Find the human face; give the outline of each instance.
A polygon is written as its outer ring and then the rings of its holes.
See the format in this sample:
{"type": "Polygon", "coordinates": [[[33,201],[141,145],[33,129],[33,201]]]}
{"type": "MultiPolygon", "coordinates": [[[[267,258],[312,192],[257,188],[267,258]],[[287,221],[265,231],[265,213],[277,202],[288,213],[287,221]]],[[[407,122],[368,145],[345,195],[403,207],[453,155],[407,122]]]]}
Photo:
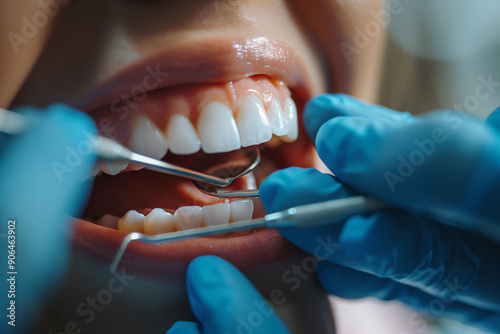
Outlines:
{"type": "MultiPolygon", "coordinates": [[[[218,152],[232,150],[239,137],[229,139],[222,145],[208,143],[217,141],[217,127],[232,117],[238,121],[240,135],[246,122],[238,120],[245,98],[250,95],[261,101],[269,118],[274,103],[285,109],[291,98],[298,111],[299,120],[306,101],[314,95],[329,91],[351,92],[350,68],[337,47],[344,31],[351,23],[344,15],[353,9],[335,2],[318,1],[317,6],[306,6],[300,1],[257,0],[251,1],[109,1],[71,2],[61,6],[40,56],[14,100],[13,105],[28,104],[42,106],[55,101],[64,102],[88,112],[95,120],[102,134],[110,135],[144,153],[160,156],[165,144],[158,135],[165,137],[171,143],[188,141],[169,136],[169,125],[175,113],[194,126],[204,150],[218,152]],[[218,110],[206,117],[210,121],[218,114],[225,114],[209,127],[201,120],[213,101],[222,103],[230,110],[229,114],[218,110]],[[214,130],[203,136],[203,129],[214,130]]],[[[108,272],[109,263],[126,233],[120,230],[139,228],[123,219],[118,228],[117,219],[100,220],[106,213],[120,218],[130,209],[147,214],[153,208],[161,208],[171,213],[184,206],[205,206],[224,202],[201,194],[186,180],[128,167],[115,177],[104,173],[98,177],[83,219],[77,219],[73,237],[72,263],[67,278],[39,327],[45,331],[60,332],[69,324],[91,333],[128,332],[164,332],[177,320],[195,320],[189,309],[184,282],[185,268],[193,258],[203,254],[213,254],[227,259],[243,271],[267,299],[274,300],[277,312],[292,330],[298,332],[333,332],[333,321],[327,298],[316,282],[305,253],[294,247],[273,230],[252,231],[228,238],[201,238],[161,245],[131,244],[115,276],[108,272]]],[[[273,170],[290,166],[314,167],[314,149],[299,121],[297,139],[289,133],[288,143],[276,138],[261,144],[263,159],[260,169],[237,184],[240,188],[258,184],[273,170]]],[[[197,154],[187,149],[180,154],[167,154],[163,160],[189,166],[197,154]]],[[[253,216],[262,216],[264,212],[256,200],[253,216]]],[[[111,174],[118,172],[109,166],[103,166],[111,174]]],[[[189,148],[197,146],[195,140],[189,148]]]]}

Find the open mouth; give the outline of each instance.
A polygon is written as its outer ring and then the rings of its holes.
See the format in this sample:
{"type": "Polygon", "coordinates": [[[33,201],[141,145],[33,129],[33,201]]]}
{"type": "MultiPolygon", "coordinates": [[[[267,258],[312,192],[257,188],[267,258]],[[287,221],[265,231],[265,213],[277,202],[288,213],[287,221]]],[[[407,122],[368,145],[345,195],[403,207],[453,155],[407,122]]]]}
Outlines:
{"type": "MultiPolygon", "coordinates": [[[[222,160],[221,153],[236,152],[255,146],[262,152],[262,163],[251,173],[232,183],[231,188],[254,189],[273,171],[286,165],[280,155],[282,145],[295,142],[298,138],[298,121],[297,108],[289,90],[282,82],[261,75],[220,84],[196,85],[165,89],[151,93],[148,103],[165,106],[168,115],[164,112],[149,117],[150,105],[138,106],[138,115],[131,115],[132,120],[126,143],[135,152],[189,168],[200,154],[209,154],[203,159],[226,164],[228,172],[233,168],[232,160],[238,159],[238,154],[225,154],[222,160]]],[[[204,226],[226,224],[262,216],[261,206],[250,199],[230,200],[221,200],[202,193],[188,180],[143,170],[139,167],[122,163],[107,162],[99,165],[101,169],[85,215],[96,224],[124,232],[139,232],[149,234],[165,233],[204,226]],[[130,196],[136,192],[139,196],[130,196]]],[[[91,113],[97,124],[102,123],[102,119],[111,117],[107,107],[91,113]]]]}
{"type": "MultiPolygon", "coordinates": [[[[231,81],[228,74],[222,75],[219,81],[216,77],[189,84],[175,84],[148,90],[148,86],[154,87],[154,80],[162,81],[161,74],[170,73],[157,66],[154,74],[149,65],[140,83],[110,102],[102,99],[96,108],[96,101],[91,102],[92,108],[89,112],[98,126],[100,134],[115,138],[135,152],[181,166],[190,168],[201,154],[217,162],[221,154],[229,155],[255,146],[261,153],[261,162],[252,172],[236,180],[228,189],[255,189],[272,171],[291,166],[311,167],[314,162],[312,145],[305,136],[300,122],[303,105],[311,94],[304,84],[307,79],[296,79],[303,70],[289,71],[285,77],[281,69],[273,71],[266,70],[238,73],[231,81]]],[[[138,232],[153,235],[213,225],[227,224],[264,216],[265,212],[259,199],[219,199],[201,192],[190,180],[154,172],[124,163],[100,162],[96,171],[95,185],[82,219],[78,222],[75,235],[76,243],[108,262],[127,233],[138,232]]],[[[268,230],[252,231],[196,239],[197,245],[203,244],[203,249],[192,247],[194,240],[156,245],[136,243],[127,250],[122,263],[130,267],[141,267],[142,259],[171,259],[171,248],[185,244],[182,258],[187,259],[208,253],[219,255],[216,251],[223,249],[228,256],[258,258],[256,249],[241,247],[251,242],[262,243],[263,238],[277,247],[283,243],[278,233],[268,230]],[[239,249],[233,254],[225,251],[230,248],[239,249]]]]}
{"type": "MultiPolygon", "coordinates": [[[[216,224],[225,224],[265,215],[260,200],[238,199],[222,200],[201,192],[190,180],[141,169],[132,165],[99,163],[93,189],[85,210],[73,229],[71,268],[50,311],[56,325],[48,327],[52,330],[75,318],[82,327],[93,333],[128,332],[144,332],[143,324],[148,324],[149,332],[163,332],[177,320],[194,320],[186,294],[185,275],[188,264],[196,257],[209,254],[224,258],[240,269],[268,300],[281,290],[284,302],[275,308],[290,328],[298,328],[299,332],[332,332],[334,327],[328,301],[309,268],[302,269],[303,262],[309,255],[287,241],[275,230],[266,229],[247,231],[236,234],[194,238],[166,243],[152,244],[135,241],[129,245],[115,273],[110,273],[108,269],[121,243],[129,232],[138,231],[150,234],[166,233],[216,224]],[[115,293],[117,281],[124,282],[123,289],[115,293]],[[106,298],[108,292],[113,293],[112,302],[106,298]],[[96,308],[92,302],[95,298],[100,302],[96,308]]],[[[89,113],[96,123],[101,135],[113,137],[136,152],[185,167],[191,167],[198,157],[204,155],[211,157],[217,162],[221,154],[231,154],[250,148],[259,148],[262,161],[253,172],[235,181],[230,187],[234,189],[258,188],[261,182],[273,171],[291,166],[314,167],[315,151],[301,124],[302,112],[305,102],[326,89],[326,83],[318,73],[319,66],[305,55],[307,48],[301,48],[300,56],[284,43],[261,37],[240,40],[228,37],[206,38],[202,36],[167,45],[161,53],[138,57],[101,81],[89,83],[88,91],[76,88],[70,93],[58,99],[89,113]]]]}

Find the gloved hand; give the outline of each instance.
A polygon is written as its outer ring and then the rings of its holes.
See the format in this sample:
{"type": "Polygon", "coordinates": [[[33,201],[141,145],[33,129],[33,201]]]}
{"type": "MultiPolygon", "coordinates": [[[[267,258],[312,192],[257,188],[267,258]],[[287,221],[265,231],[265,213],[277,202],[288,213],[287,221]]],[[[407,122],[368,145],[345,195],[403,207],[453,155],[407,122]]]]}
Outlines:
{"type": "Polygon", "coordinates": [[[228,262],[215,256],[206,255],[197,258],[190,263],[187,272],[187,289],[191,307],[200,324],[192,322],[182,321],[176,323],[168,330],[167,334],[195,334],[199,333],[210,334],[231,333],[278,334],[290,333],[283,323],[266,302],[260,294],[244,275],[228,262]]]}
{"type": "Polygon", "coordinates": [[[1,134],[0,139],[0,257],[2,264],[2,270],[0,282],[2,318],[0,332],[5,333],[23,333],[36,323],[36,316],[43,312],[45,307],[63,275],[69,258],[69,234],[71,219],[69,215],[78,214],[88,195],[91,181],[81,182],[90,176],[95,161],[88,135],[94,134],[96,130],[92,120],[87,116],[61,104],[54,104],[42,111],[29,107],[22,108],[16,111],[25,113],[34,118],[33,123],[25,133],[15,136],[1,134]],[[15,327],[7,324],[14,319],[11,315],[15,316],[15,327]],[[8,255],[14,261],[8,266],[8,255]],[[12,290],[12,299],[7,295],[10,290],[12,290]],[[11,305],[11,301],[15,302],[15,311],[11,305]],[[7,272],[18,272],[11,275],[7,272]]]}
{"type": "MultiPolygon", "coordinates": [[[[317,275],[324,288],[332,294],[346,298],[378,297],[384,300],[400,300],[427,315],[450,317],[489,330],[497,331],[500,326],[500,210],[500,109],[493,113],[485,124],[471,116],[458,111],[443,111],[422,117],[414,117],[407,113],[398,113],[383,107],[365,104],[345,95],[324,95],[310,101],[305,108],[304,121],[309,135],[314,140],[319,156],[336,177],[310,169],[292,168],[276,172],[267,178],[260,187],[261,198],[268,213],[303,204],[341,198],[361,193],[375,197],[399,208],[350,217],[342,224],[304,230],[281,230],[282,234],[293,243],[326,261],[318,262],[317,275]]],[[[417,317],[408,320],[421,327],[417,317]]]]}

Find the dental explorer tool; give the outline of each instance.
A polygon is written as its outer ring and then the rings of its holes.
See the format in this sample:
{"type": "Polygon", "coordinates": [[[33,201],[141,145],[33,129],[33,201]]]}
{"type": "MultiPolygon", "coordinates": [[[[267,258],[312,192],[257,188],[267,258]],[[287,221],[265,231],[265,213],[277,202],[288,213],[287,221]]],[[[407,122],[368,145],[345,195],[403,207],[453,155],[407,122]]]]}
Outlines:
{"type": "MultiPolygon", "coordinates": [[[[229,177],[218,177],[190,169],[171,164],[136,153],[130,150],[115,140],[104,136],[96,136],[92,141],[95,153],[101,160],[114,161],[123,161],[136,164],[155,171],[187,178],[205,184],[214,185],[220,187],[225,187],[231,184],[234,180],[251,171],[260,163],[260,154],[257,148],[253,148],[252,155],[255,159],[249,162],[249,165],[236,175],[232,175],[229,177]]],[[[28,129],[32,121],[30,117],[19,113],[0,108],[0,132],[6,133],[12,135],[16,135],[20,134],[28,129]]]]}
{"type": "Polygon", "coordinates": [[[352,215],[370,212],[388,207],[388,205],[377,200],[358,195],[352,197],[321,202],[293,207],[289,209],[266,215],[262,218],[238,222],[222,225],[215,225],[174,232],[155,235],[147,235],[140,233],[134,232],[127,235],[122,242],[110,266],[110,271],[115,272],[130,242],[137,240],[149,243],[156,243],[176,241],[194,237],[199,237],[260,228],[305,228],[326,225],[341,222],[352,215]]]}

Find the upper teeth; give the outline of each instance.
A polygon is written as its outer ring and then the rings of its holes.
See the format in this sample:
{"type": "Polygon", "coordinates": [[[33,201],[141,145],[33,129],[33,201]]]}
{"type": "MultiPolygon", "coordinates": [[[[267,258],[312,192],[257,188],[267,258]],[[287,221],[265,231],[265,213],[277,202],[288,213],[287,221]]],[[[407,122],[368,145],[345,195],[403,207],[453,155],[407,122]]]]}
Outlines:
{"type": "MultiPolygon", "coordinates": [[[[214,153],[227,152],[248,146],[260,144],[270,141],[273,135],[277,136],[286,142],[291,142],[296,140],[298,136],[298,121],[296,104],[288,96],[283,107],[275,96],[268,103],[269,107],[265,110],[263,100],[253,95],[248,95],[241,98],[241,102],[235,112],[236,120],[231,109],[224,102],[214,101],[208,103],[202,108],[195,127],[187,117],[176,112],[171,116],[164,132],[151,120],[146,116],[142,114],[135,118],[128,144],[129,148],[138,153],[160,160],[169,150],[173,153],[182,155],[195,153],[201,149],[207,153],[214,153]]],[[[126,163],[109,162],[98,165],[107,174],[115,175],[127,167],[126,163]]]]}

